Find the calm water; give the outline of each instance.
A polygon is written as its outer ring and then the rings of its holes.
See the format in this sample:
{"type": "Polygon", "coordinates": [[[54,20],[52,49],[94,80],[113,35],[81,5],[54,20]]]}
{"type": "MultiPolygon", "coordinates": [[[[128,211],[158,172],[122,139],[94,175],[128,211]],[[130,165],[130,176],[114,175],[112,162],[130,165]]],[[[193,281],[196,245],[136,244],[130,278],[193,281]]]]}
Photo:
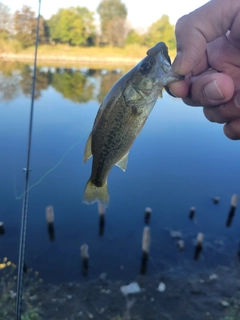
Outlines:
{"type": "MultiPolygon", "coordinates": [[[[152,239],[147,273],[150,275],[170,268],[183,267],[204,269],[235,260],[238,247],[240,220],[238,209],[231,228],[226,228],[225,224],[230,206],[230,200],[233,193],[240,194],[239,180],[240,172],[239,166],[240,156],[239,141],[232,142],[224,136],[221,125],[209,123],[204,117],[201,108],[191,108],[164,93],[163,98],[158,100],[140,135],[135,142],[130,152],[127,170],[124,174],[117,166],[112,169],[108,181],[110,196],[110,205],[106,213],[106,222],[103,236],[99,236],[99,217],[96,204],[89,206],[82,203],[82,195],[91,170],[91,160],[83,164],[84,148],[100,103],[112,85],[124,72],[120,69],[107,70],[103,69],[75,68],[70,69],[42,67],[38,69],[33,129],[30,184],[28,219],[26,255],[26,265],[39,271],[42,278],[48,282],[70,281],[82,279],[79,247],[84,243],[88,243],[90,257],[89,278],[96,278],[105,271],[110,279],[134,279],[139,272],[141,257],[141,241],[144,224],[144,208],[148,206],[153,210],[150,223],[152,239]],[[49,240],[45,215],[45,207],[53,204],[55,212],[55,241],[49,240]],[[198,232],[204,232],[204,252],[197,262],[193,260],[194,248],[193,242],[198,232]],[[171,238],[167,228],[181,231],[186,244],[186,249],[183,253],[178,252],[175,239],[171,238]],[[191,205],[196,207],[196,221],[190,221],[188,216],[191,205]],[[221,199],[219,205],[214,205],[211,198],[218,195],[221,199]],[[215,241],[223,240],[223,246],[217,246],[215,241]]],[[[22,195],[24,191],[24,174],[22,170],[26,165],[27,139],[30,105],[32,66],[6,63],[1,66],[0,85],[0,178],[0,192],[1,196],[0,221],[4,221],[6,233],[0,237],[0,258],[6,257],[17,264],[18,254],[22,204],[22,195]]]]}

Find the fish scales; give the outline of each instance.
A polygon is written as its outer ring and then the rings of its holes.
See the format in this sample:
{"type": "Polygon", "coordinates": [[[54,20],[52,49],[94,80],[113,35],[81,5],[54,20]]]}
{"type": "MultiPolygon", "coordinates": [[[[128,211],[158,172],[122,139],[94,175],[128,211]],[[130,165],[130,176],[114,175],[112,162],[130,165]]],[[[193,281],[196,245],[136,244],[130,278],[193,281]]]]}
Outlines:
{"type": "Polygon", "coordinates": [[[120,159],[122,153],[126,153],[128,149],[129,139],[129,134],[131,134],[131,131],[125,132],[124,137],[121,133],[125,128],[124,123],[128,121],[132,113],[130,109],[125,107],[123,95],[117,99],[118,104],[119,108],[114,110],[115,112],[110,113],[109,117],[104,119],[106,124],[103,123],[103,128],[100,130],[96,130],[96,138],[92,140],[92,153],[94,154],[93,163],[93,168],[91,178],[91,180],[94,184],[95,180],[100,181],[105,177],[111,168],[113,162],[117,163],[120,159]],[[107,126],[107,130],[101,130],[106,128],[107,126]]]}
{"type": "Polygon", "coordinates": [[[135,106],[130,106],[126,105],[125,100],[122,94],[116,101],[119,107],[114,109],[102,120],[106,122],[102,124],[101,130],[96,130],[96,138],[92,142],[92,153],[94,154],[92,175],[91,176],[91,180],[96,186],[100,186],[103,184],[101,180],[105,178],[112,166],[112,163],[116,163],[121,159],[122,155],[127,153],[133,142],[143,125],[153,106],[154,105],[149,105],[149,110],[145,110],[144,106],[136,112],[135,106]]]}
{"type": "Polygon", "coordinates": [[[92,131],[87,142],[84,157],[84,163],[93,155],[92,168],[91,176],[87,183],[84,194],[83,201],[89,204],[99,201],[103,205],[107,207],[109,200],[107,181],[108,174],[115,164],[125,171],[127,164],[129,151],[133,143],[140,132],[154,106],[163,87],[167,85],[171,82],[183,79],[171,70],[170,58],[168,57],[166,44],[160,43],[153,48],[149,50],[149,54],[137,65],[119,80],[111,89],[104,99],[100,107],[93,125],[92,131]]]}

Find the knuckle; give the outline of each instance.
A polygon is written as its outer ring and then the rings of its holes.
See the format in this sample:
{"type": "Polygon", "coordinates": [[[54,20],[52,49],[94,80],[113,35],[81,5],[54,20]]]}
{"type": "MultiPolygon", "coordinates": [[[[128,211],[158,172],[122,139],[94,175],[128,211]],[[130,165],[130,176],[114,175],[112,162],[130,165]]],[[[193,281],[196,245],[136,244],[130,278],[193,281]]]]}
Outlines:
{"type": "Polygon", "coordinates": [[[191,106],[201,106],[199,103],[190,97],[188,97],[183,99],[182,99],[185,104],[191,106]]]}
{"type": "Polygon", "coordinates": [[[240,140],[240,121],[233,121],[225,124],[223,129],[224,131],[224,133],[229,139],[234,140],[240,140]]]}
{"type": "Polygon", "coordinates": [[[203,110],[204,116],[211,122],[217,122],[215,119],[215,117],[212,111],[212,110],[209,109],[211,108],[204,107],[203,110]]]}
{"type": "Polygon", "coordinates": [[[228,121],[228,119],[222,113],[221,105],[217,106],[211,107],[204,107],[203,110],[205,117],[211,122],[219,123],[222,124],[228,121]]]}
{"type": "Polygon", "coordinates": [[[177,20],[176,24],[175,29],[177,33],[181,31],[185,26],[188,21],[187,17],[189,16],[187,15],[185,15],[181,17],[177,20]]]}

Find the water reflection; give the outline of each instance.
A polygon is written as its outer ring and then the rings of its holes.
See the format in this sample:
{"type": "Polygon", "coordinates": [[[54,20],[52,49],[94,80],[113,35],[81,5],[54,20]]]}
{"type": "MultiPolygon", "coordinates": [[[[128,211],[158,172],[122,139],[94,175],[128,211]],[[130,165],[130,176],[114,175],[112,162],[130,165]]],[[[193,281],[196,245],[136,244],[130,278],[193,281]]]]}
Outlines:
{"type": "MultiPolygon", "coordinates": [[[[59,68],[37,67],[36,74],[35,99],[37,99],[42,96],[42,91],[47,89],[51,86],[65,98],[78,103],[85,103],[91,100],[97,100],[100,104],[114,82],[116,82],[126,72],[121,69],[105,70],[86,68],[59,68]]],[[[0,65],[0,101],[10,101],[23,94],[27,97],[31,97],[32,89],[32,84],[33,70],[32,66],[26,64],[22,64],[18,62],[2,62],[0,65]]]]}
{"type": "Polygon", "coordinates": [[[55,73],[52,76],[52,82],[50,83],[55,89],[57,91],[63,95],[63,97],[69,99],[74,102],[84,103],[89,101],[89,100],[93,99],[94,87],[94,83],[88,82],[88,76],[80,72],[82,71],[74,71],[71,69],[65,69],[63,70],[57,69],[55,73]]]}
{"type": "MultiPolygon", "coordinates": [[[[125,308],[119,287],[138,278],[142,291],[135,299],[133,319],[149,319],[164,318],[169,319],[202,320],[211,305],[212,319],[220,319],[221,308],[217,302],[238,292],[239,260],[240,253],[239,240],[240,216],[237,209],[231,228],[225,228],[231,194],[240,194],[238,177],[240,152],[237,143],[224,138],[221,126],[213,125],[204,119],[201,108],[187,108],[181,101],[164,94],[158,101],[131,151],[128,170],[124,175],[117,167],[112,171],[108,181],[111,186],[111,205],[106,213],[100,208],[84,205],[81,200],[91,163],[83,164],[82,160],[86,141],[101,100],[112,85],[127,70],[107,69],[39,67],[37,71],[37,83],[31,167],[31,175],[26,253],[25,278],[31,285],[30,295],[25,295],[24,304],[30,302],[42,307],[38,314],[43,314],[43,319],[53,319],[53,315],[49,315],[54,304],[55,319],[68,319],[70,314],[75,317],[91,318],[87,312],[94,314],[94,319],[116,319],[130,308],[131,300],[125,308]],[[148,259],[141,251],[142,231],[146,224],[151,228],[151,246],[148,259]],[[36,280],[32,281],[33,275],[27,267],[38,271],[46,284],[37,291],[36,280]],[[44,210],[50,203],[54,207],[54,226],[53,221],[53,207],[48,215],[47,226],[44,210]],[[196,208],[196,214],[189,220],[189,209],[196,208]],[[58,284],[58,287],[47,286],[48,282],[58,284]],[[215,273],[220,280],[212,280],[215,273]],[[95,284],[87,279],[96,279],[95,284]],[[198,242],[204,236],[203,244],[198,242]],[[93,306],[99,306],[98,312],[93,306]],[[70,282],[67,286],[62,282],[70,282]]],[[[32,67],[18,63],[4,63],[0,73],[0,100],[11,101],[8,105],[2,101],[0,111],[0,156],[1,196],[0,222],[0,259],[6,256],[0,264],[0,274],[16,266],[18,254],[22,200],[20,195],[24,190],[22,169],[25,162],[29,109],[25,108],[26,97],[30,96],[32,67]]],[[[9,310],[14,310],[13,299],[9,299],[9,290],[16,290],[15,280],[10,282],[8,277],[4,277],[7,282],[0,286],[0,295],[8,298],[9,310]]]]}
{"type": "Polygon", "coordinates": [[[99,93],[97,97],[98,101],[101,103],[108,92],[112,86],[112,84],[117,82],[120,78],[122,75],[122,74],[121,70],[113,70],[112,72],[108,72],[104,70],[103,70],[101,74],[101,87],[99,93]]]}
{"type": "MultiPolygon", "coordinates": [[[[21,68],[20,73],[21,78],[20,83],[21,89],[23,94],[28,97],[31,97],[32,91],[32,82],[33,72],[32,68],[28,65],[25,65],[21,68]]],[[[41,70],[37,69],[36,72],[35,94],[35,99],[39,98],[41,96],[41,92],[42,90],[46,90],[51,82],[51,73],[47,72],[47,73],[42,72],[41,70]]]]}
{"type": "Polygon", "coordinates": [[[20,88],[19,84],[20,80],[18,74],[14,74],[8,75],[0,74],[0,101],[5,101],[7,102],[12,100],[16,98],[19,94],[20,88]]]}

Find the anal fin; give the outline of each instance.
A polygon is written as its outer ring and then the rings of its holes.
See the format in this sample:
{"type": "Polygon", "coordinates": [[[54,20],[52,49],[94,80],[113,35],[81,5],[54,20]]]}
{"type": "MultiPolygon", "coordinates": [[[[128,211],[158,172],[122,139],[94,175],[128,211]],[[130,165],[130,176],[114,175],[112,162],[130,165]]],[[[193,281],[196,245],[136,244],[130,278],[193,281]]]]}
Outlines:
{"type": "Polygon", "coordinates": [[[92,155],[92,132],[91,132],[88,138],[85,149],[84,156],[84,164],[92,155]]]}
{"type": "Polygon", "coordinates": [[[129,152],[127,152],[115,165],[122,169],[125,173],[126,169],[128,161],[128,156],[129,152]]]}

